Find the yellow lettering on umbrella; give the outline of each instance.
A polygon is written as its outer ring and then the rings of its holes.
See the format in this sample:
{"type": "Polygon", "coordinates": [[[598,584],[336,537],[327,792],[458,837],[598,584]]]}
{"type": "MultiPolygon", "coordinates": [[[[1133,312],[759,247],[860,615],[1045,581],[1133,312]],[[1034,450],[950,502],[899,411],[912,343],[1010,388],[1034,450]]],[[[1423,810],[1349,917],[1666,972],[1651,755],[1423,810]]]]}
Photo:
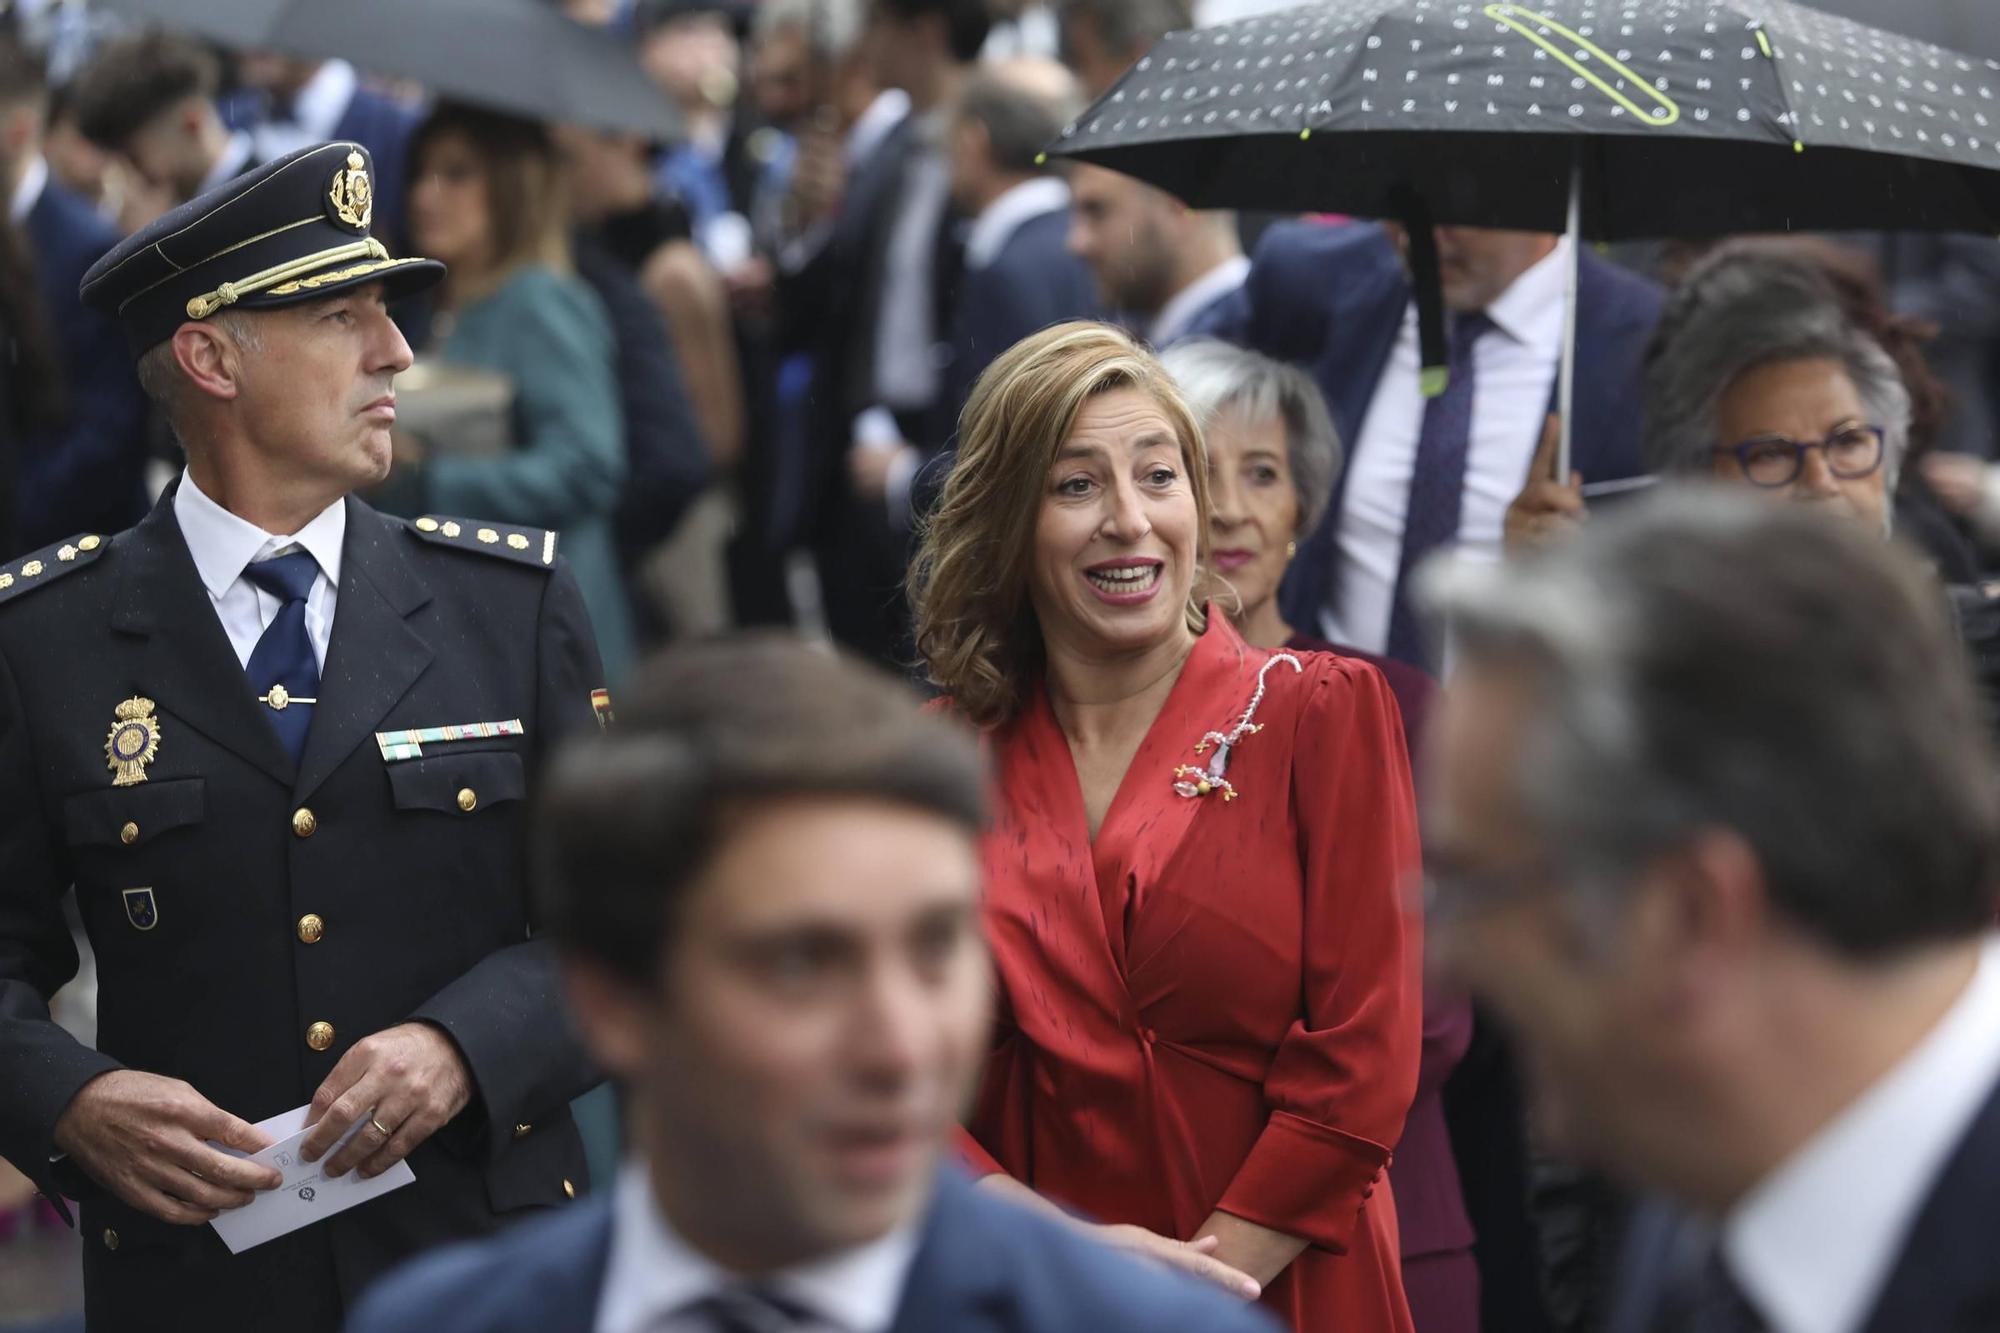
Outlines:
{"type": "Polygon", "coordinates": [[[1667,127],[1679,121],[1681,110],[1675,101],[1653,87],[1632,69],[1574,30],[1540,13],[1512,4],[1488,4],[1483,12],[1489,17],[1521,34],[1639,119],[1640,123],[1654,127],[1667,127]],[[1587,56],[1599,61],[1645,92],[1658,105],[1650,113],[1625,95],[1624,91],[1608,82],[1580,59],[1535,30],[1535,25],[1560,34],[1587,56]]]}

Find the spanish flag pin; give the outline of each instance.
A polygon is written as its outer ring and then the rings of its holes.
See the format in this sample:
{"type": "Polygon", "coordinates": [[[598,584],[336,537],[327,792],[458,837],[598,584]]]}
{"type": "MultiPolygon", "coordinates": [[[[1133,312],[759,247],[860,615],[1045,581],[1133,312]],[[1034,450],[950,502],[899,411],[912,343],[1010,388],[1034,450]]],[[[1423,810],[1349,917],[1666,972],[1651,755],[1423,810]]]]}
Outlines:
{"type": "Polygon", "coordinates": [[[607,731],[614,720],[611,698],[608,689],[600,688],[591,692],[591,707],[601,730],[607,731]]]}

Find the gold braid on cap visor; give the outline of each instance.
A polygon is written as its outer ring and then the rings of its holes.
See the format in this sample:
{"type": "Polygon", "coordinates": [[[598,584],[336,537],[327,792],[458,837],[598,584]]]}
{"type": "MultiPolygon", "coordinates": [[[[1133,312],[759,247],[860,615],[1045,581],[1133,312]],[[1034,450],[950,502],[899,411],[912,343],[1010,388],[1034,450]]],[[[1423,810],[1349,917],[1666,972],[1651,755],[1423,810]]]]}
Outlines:
{"type": "Polygon", "coordinates": [[[240,280],[223,283],[214,291],[191,298],[186,305],[187,316],[200,321],[245,297],[262,293],[283,296],[424,261],[420,258],[391,259],[381,241],[369,238],[274,266],[240,280]],[[367,262],[328,272],[315,272],[325,266],[359,258],[367,262]]]}

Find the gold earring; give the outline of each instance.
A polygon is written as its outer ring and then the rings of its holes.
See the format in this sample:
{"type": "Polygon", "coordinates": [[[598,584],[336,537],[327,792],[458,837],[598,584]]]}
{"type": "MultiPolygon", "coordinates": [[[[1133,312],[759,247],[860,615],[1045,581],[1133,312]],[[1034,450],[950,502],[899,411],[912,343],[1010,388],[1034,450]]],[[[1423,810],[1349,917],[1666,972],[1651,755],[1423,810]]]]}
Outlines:
{"type": "Polygon", "coordinates": [[[1297,554],[1297,545],[1296,541],[1289,541],[1286,548],[1288,561],[1295,558],[1297,554]]]}

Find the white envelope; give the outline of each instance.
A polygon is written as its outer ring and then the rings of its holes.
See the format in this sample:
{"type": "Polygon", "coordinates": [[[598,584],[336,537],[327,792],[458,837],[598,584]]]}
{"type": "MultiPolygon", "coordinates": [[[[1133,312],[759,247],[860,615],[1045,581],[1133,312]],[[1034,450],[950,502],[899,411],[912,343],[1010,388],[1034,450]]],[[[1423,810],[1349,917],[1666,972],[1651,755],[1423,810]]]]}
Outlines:
{"type": "Polygon", "coordinates": [[[354,1169],[333,1180],[325,1177],[322,1168],[366,1122],[365,1118],[347,1132],[336,1146],[310,1165],[301,1159],[299,1149],[306,1134],[305,1119],[309,1109],[306,1105],[259,1123],[256,1127],[280,1141],[257,1153],[248,1155],[215,1143],[220,1150],[280,1170],[285,1182],[276,1190],[258,1192],[250,1205],[224,1211],[210,1223],[232,1253],[238,1253],[411,1183],[415,1175],[405,1159],[373,1179],[362,1179],[354,1169]]]}

